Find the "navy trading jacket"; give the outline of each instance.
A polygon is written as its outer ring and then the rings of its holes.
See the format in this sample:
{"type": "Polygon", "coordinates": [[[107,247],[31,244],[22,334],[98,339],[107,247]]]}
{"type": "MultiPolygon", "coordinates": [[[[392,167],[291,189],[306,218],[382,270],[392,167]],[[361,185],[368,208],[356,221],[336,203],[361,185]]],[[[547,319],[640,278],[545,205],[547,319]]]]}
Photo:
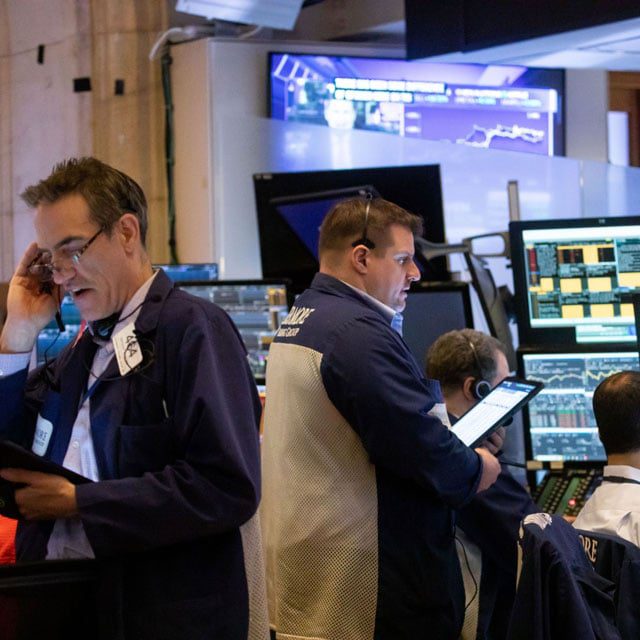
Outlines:
{"type": "Polygon", "coordinates": [[[457,639],[463,619],[464,594],[453,534],[453,509],[466,504],[474,495],[481,472],[481,459],[446,428],[436,414],[445,411],[438,382],[427,380],[400,335],[394,331],[378,306],[335,278],[318,273],[309,289],[300,296],[279,331],[269,353],[263,451],[263,500],[261,512],[267,559],[267,576],[271,627],[284,637],[332,640],[414,640],[418,638],[457,639]]]}
{"type": "MultiPolygon", "coordinates": [[[[114,357],[90,399],[91,432],[101,481],[76,487],[79,515],[97,560],[109,560],[112,588],[103,609],[122,609],[124,636],[135,640],[169,638],[193,639],[203,637],[244,640],[248,637],[250,584],[246,566],[250,556],[259,552],[241,526],[252,528],[260,494],[259,443],[258,427],[260,406],[244,348],[230,318],[215,305],[174,288],[164,272],[157,273],[134,326],[144,353],[142,371],[120,378],[114,357]]],[[[20,372],[0,380],[0,434],[30,448],[38,413],[55,425],[44,457],[59,463],[63,461],[96,346],[87,330],[76,344],[63,351],[50,368],[49,374],[20,372]]],[[[19,522],[17,552],[20,560],[43,560],[53,522],[19,522]]]]}

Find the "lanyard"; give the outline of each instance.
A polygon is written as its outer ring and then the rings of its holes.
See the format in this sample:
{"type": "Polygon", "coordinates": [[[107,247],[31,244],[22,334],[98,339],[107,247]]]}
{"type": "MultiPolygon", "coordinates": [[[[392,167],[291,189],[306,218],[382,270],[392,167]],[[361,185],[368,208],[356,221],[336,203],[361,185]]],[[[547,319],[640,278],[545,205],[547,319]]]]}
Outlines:
{"type": "Polygon", "coordinates": [[[81,399],[79,406],[80,408],[88,400],[91,398],[100,382],[100,378],[96,378],[92,385],[85,391],[81,399]]]}

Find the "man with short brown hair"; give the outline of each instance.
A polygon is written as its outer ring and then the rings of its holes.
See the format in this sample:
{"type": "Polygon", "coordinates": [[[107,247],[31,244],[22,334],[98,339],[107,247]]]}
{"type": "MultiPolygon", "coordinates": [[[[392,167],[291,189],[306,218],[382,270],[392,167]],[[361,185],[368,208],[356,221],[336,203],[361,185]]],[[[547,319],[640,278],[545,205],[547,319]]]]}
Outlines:
{"type": "Polygon", "coordinates": [[[263,501],[261,510],[266,548],[270,622],[277,638],[340,640],[406,640],[431,637],[446,640],[458,638],[463,616],[464,594],[453,539],[453,510],[493,483],[500,466],[486,449],[470,450],[442,424],[444,406],[437,381],[426,380],[400,334],[400,318],[411,283],[420,277],[414,261],[414,233],[420,230],[420,219],[384,199],[358,199],[338,203],[328,214],[320,229],[320,269],[309,289],[300,296],[278,332],[269,354],[263,450],[263,501]]]}

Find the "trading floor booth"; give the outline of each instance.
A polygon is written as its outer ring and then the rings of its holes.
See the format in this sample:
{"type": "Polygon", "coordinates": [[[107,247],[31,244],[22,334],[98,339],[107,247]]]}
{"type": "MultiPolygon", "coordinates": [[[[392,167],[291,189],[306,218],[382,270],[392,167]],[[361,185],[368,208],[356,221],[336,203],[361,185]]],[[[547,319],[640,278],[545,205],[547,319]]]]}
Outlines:
{"type": "Polygon", "coordinates": [[[598,435],[592,404],[593,393],[599,383],[613,373],[624,370],[640,370],[633,300],[640,287],[640,217],[617,217],[513,222],[510,226],[519,337],[518,368],[521,375],[544,382],[545,388],[523,411],[527,459],[530,470],[529,478],[534,498],[544,511],[572,516],[577,514],[599,483],[606,456],[598,435]]]}

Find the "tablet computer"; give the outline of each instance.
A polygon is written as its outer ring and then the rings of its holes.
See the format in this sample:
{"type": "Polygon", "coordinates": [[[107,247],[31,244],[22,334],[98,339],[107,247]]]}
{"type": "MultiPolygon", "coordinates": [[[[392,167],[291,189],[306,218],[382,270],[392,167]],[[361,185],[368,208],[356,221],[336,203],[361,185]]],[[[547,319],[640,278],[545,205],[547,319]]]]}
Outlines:
{"type": "MultiPolygon", "coordinates": [[[[0,468],[16,468],[62,476],[74,484],[81,484],[93,481],[52,461],[41,457],[9,440],[2,440],[0,444],[0,468]]],[[[10,518],[18,519],[21,517],[15,501],[14,494],[15,490],[23,486],[0,478],[0,514],[10,518]]]]}
{"type": "Polygon", "coordinates": [[[521,379],[513,377],[507,377],[495,387],[481,400],[468,411],[453,425],[452,430],[467,446],[475,447],[488,437],[494,431],[508,420],[543,388],[544,384],[539,381],[521,379]]]}

